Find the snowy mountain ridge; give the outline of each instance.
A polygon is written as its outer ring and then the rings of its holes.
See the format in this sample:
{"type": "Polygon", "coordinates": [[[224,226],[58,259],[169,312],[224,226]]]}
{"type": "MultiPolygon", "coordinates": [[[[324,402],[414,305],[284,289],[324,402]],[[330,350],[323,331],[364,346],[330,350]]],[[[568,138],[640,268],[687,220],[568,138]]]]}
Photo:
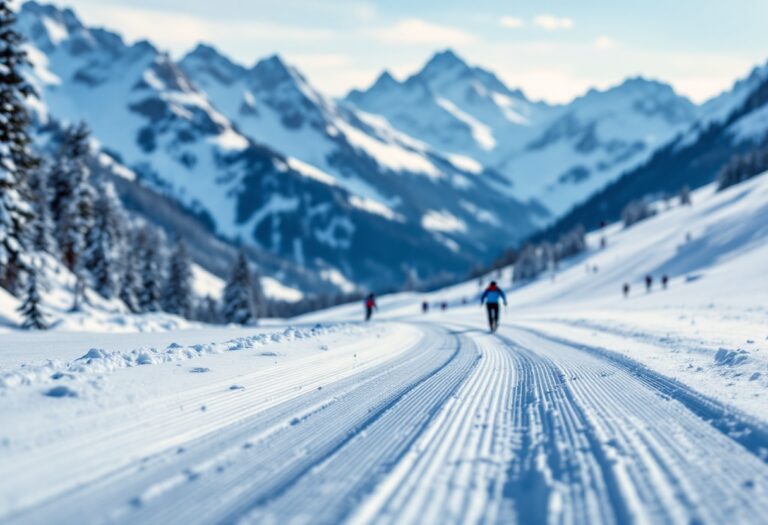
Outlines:
{"type": "Polygon", "coordinates": [[[470,66],[451,50],[437,54],[417,73],[400,83],[385,71],[367,91],[354,90],[346,97],[349,102],[367,111],[382,114],[396,127],[430,144],[440,151],[460,153],[471,157],[503,174],[512,185],[509,194],[524,201],[531,199],[541,203],[556,217],[644,160],[658,147],[689,127],[697,119],[698,109],[666,84],[637,77],[604,91],[592,90],[568,104],[556,106],[531,102],[521,91],[511,89],[491,73],[481,68],[470,66]]]}
{"type": "Polygon", "coordinates": [[[706,103],[700,108],[701,116],[694,125],[653,152],[644,163],[627,172],[564,215],[540,235],[553,238],[577,224],[582,224],[589,228],[596,228],[601,221],[617,219],[626,205],[636,199],[676,193],[684,186],[695,188],[705,185],[716,179],[723,168],[735,157],[751,154],[768,143],[768,64],[756,68],[747,76],[737,81],[731,89],[706,103]]]}

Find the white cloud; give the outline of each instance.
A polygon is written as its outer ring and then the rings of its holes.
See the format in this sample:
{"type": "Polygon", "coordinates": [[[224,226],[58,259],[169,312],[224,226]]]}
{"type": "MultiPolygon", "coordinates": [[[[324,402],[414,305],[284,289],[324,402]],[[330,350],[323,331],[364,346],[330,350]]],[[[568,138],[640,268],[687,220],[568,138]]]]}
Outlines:
{"type": "Polygon", "coordinates": [[[301,69],[331,69],[343,67],[350,65],[351,61],[348,56],[338,53],[288,53],[286,58],[290,62],[295,64],[301,69]]]}
{"type": "Polygon", "coordinates": [[[509,16],[502,16],[500,20],[500,26],[511,29],[515,29],[523,27],[525,25],[525,21],[520,18],[509,16]]]}
{"type": "Polygon", "coordinates": [[[575,25],[572,19],[565,17],[558,17],[547,14],[543,14],[534,18],[534,24],[543,29],[550,31],[554,31],[568,29],[570,29],[575,25]]]}
{"type": "Polygon", "coordinates": [[[393,44],[402,44],[411,45],[416,44],[450,46],[473,43],[476,39],[472,34],[456,28],[433,24],[417,18],[402,19],[393,26],[379,29],[374,33],[382,41],[393,44]]]}
{"type": "Polygon", "coordinates": [[[606,50],[615,48],[617,44],[615,40],[609,37],[605,36],[600,36],[595,39],[594,44],[594,48],[602,50],[606,50]]]}
{"type": "Polygon", "coordinates": [[[176,53],[184,52],[200,41],[215,42],[239,40],[246,41],[290,42],[297,41],[314,41],[333,38],[334,33],[328,30],[255,21],[215,19],[211,19],[170,11],[121,6],[89,4],[80,14],[89,25],[101,25],[119,32],[128,40],[149,39],[163,49],[176,53]]]}

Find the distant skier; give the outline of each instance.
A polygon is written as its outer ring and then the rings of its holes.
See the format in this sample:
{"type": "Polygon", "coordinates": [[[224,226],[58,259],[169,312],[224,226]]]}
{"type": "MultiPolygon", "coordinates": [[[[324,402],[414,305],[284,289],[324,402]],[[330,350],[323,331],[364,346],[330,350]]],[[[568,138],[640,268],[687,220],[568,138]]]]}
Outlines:
{"type": "Polygon", "coordinates": [[[448,305],[446,302],[442,302],[441,305],[441,310],[446,312],[448,305]]]}
{"type": "Polygon", "coordinates": [[[662,283],[663,289],[667,290],[669,279],[668,275],[664,274],[662,277],[662,283]]]}
{"type": "Polygon", "coordinates": [[[506,307],[507,305],[507,301],[505,293],[498,287],[496,282],[492,281],[481,297],[481,305],[485,304],[487,310],[489,323],[491,332],[495,332],[497,330],[499,321],[499,303],[501,299],[506,307]]]}
{"type": "Polygon", "coordinates": [[[374,309],[378,309],[375,299],[374,293],[370,293],[367,297],[365,301],[365,313],[366,311],[365,320],[370,322],[374,309]]]}
{"type": "Polygon", "coordinates": [[[650,275],[646,275],[645,279],[646,289],[647,292],[650,292],[652,288],[653,282],[653,277],[650,275]]]}
{"type": "Polygon", "coordinates": [[[428,313],[429,308],[429,304],[427,301],[423,301],[425,302],[422,302],[422,311],[424,314],[428,313]]]}
{"type": "Polygon", "coordinates": [[[623,294],[625,298],[628,298],[630,291],[630,284],[628,283],[624,283],[623,288],[623,294]]]}

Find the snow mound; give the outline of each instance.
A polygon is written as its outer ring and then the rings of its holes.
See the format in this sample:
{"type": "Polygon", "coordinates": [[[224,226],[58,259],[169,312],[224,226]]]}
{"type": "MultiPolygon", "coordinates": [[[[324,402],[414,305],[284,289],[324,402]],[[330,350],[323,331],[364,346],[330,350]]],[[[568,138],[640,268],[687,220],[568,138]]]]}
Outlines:
{"type": "MultiPolygon", "coordinates": [[[[278,343],[310,339],[323,335],[337,333],[353,334],[362,331],[361,327],[348,324],[317,324],[308,328],[288,327],[279,331],[237,338],[219,343],[205,343],[183,346],[173,343],[162,350],[154,347],[133,349],[129,351],[111,351],[95,348],[91,348],[82,356],[72,361],[50,360],[40,364],[23,364],[13,370],[0,373],[0,394],[7,390],[25,386],[32,386],[60,381],[82,381],[124,368],[149,365],[155,365],[189,360],[208,354],[220,354],[233,351],[250,350],[278,343]]],[[[190,370],[201,374],[210,370],[201,367],[190,370]]],[[[278,355],[273,352],[261,352],[260,355],[278,355]]],[[[55,397],[64,397],[51,394],[45,394],[55,397]]]]}

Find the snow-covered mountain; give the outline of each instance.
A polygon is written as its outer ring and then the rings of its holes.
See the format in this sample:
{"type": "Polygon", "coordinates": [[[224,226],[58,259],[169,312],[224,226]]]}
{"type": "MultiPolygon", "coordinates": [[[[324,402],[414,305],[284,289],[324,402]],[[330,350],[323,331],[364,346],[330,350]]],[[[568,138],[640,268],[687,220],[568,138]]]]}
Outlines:
{"type": "Polygon", "coordinates": [[[630,201],[648,195],[677,192],[685,185],[696,188],[709,183],[715,179],[721,169],[736,155],[752,151],[768,142],[768,64],[753,69],[749,75],[735,83],[734,87],[701,106],[701,118],[686,131],[656,150],[647,162],[628,172],[572,210],[551,226],[543,235],[555,237],[578,223],[595,228],[601,221],[618,219],[625,205],[630,201]]]}
{"type": "Polygon", "coordinates": [[[377,121],[335,105],[312,90],[300,74],[275,57],[261,62],[248,71],[204,47],[186,58],[183,69],[147,41],[128,45],[117,33],[85,27],[73,12],[28,1],[20,11],[20,27],[29,40],[35,80],[43,97],[36,112],[67,122],[86,121],[105,150],[136,173],[140,182],[166,193],[197,214],[221,236],[250,243],[315,270],[344,290],[355,284],[397,285],[414,271],[421,276],[464,272],[473,263],[494,256],[502,247],[533,231],[535,210],[500,197],[493,189],[506,183],[499,176],[464,158],[445,158],[377,121]],[[228,88],[244,90],[236,97],[223,96],[228,88]],[[195,72],[194,82],[183,70],[195,72]]]}
{"type": "Polygon", "coordinates": [[[543,103],[533,103],[519,90],[510,89],[490,71],[469,65],[451,50],[436,53],[420,71],[400,83],[386,70],[368,90],[352,90],[346,98],[349,102],[366,111],[384,116],[393,126],[431,145],[438,150],[468,155],[489,166],[512,147],[518,147],[531,137],[539,123],[548,119],[553,112],[553,108],[543,103]]]}
{"type": "Polygon", "coordinates": [[[211,100],[243,133],[289,156],[288,162],[293,168],[348,190],[352,195],[352,204],[389,219],[431,231],[450,248],[469,247],[482,254],[486,247],[498,247],[498,240],[516,237],[530,229],[539,210],[503,196],[498,190],[510,185],[503,177],[470,158],[457,154],[443,156],[427,145],[394,129],[382,119],[338,103],[319,93],[296,68],[287,64],[278,56],[272,56],[247,69],[233,62],[210,46],[200,45],[180,62],[180,66],[191,80],[208,94],[211,100]]]}
{"type": "Polygon", "coordinates": [[[594,90],[566,105],[554,106],[531,102],[521,91],[510,89],[493,74],[481,68],[469,66],[452,51],[445,51],[435,55],[421,70],[401,83],[385,72],[368,91],[352,91],[346,99],[364,110],[383,115],[394,126],[430,144],[440,151],[460,153],[471,157],[503,174],[512,184],[512,196],[524,200],[536,200],[557,216],[643,161],[659,146],[690,126],[697,118],[697,107],[666,84],[641,78],[630,79],[618,86],[604,91],[594,90]]]}
{"type": "Polygon", "coordinates": [[[560,215],[619,177],[624,172],[644,162],[659,147],[690,126],[696,119],[697,109],[689,100],[677,94],[669,85],[639,77],[630,79],[618,86],[604,91],[592,90],[569,104],[555,110],[556,117],[545,124],[524,148],[505,157],[498,166],[500,170],[516,181],[517,195],[522,198],[535,198],[544,203],[556,215],[560,215]]]}

